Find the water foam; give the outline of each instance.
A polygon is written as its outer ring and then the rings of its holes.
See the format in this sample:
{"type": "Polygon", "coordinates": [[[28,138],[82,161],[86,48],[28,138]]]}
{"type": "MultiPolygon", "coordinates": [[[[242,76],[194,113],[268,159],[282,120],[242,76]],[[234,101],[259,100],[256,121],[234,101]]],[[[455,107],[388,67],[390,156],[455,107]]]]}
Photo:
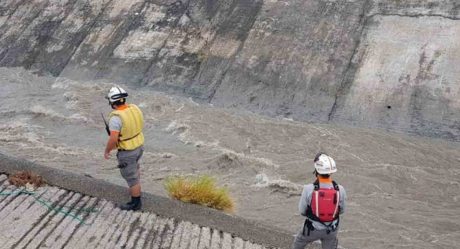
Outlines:
{"type": "Polygon", "coordinates": [[[179,138],[179,140],[186,144],[188,144],[192,143],[192,141],[188,139],[189,135],[190,126],[185,124],[179,123],[175,121],[172,121],[165,129],[165,131],[170,133],[173,135],[174,135],[178,134],[179,138]]]}
{"type": "Polygon", "coordinates": [[[164,130],[174,135],[178,134],[179,140],[186,144],[192,144],[197,147],[206,147],[221,153],[221,156],[229,156],[236,159],[241,160],[258,163],[258,165],[262,165],[267,168],[277,169],[281,167],[268,158],[259,157],[239,152],[224,147],[220,145],[219,141],[207,142],[200,140],[194,138],[190,131],[191,127],[187,124],[179,123],[176,121],[172,121],[164,130]]]}
{"type": "Polygon", "coordinates": [[[36,114],[38,116],[44,116],[52,118],[62,119],[66,119],[67,118],[63,115],[49,108],[49,107],[47,108],[43,106],[39,105],[33,105],[29,110],[32,114],[36,114]]]}
{"type": "Polygon", "coordinates": [[[83,114],[75,113],[69,116],[64,116],[64,115],[53,110],[49,108],[46,108],[40,105],[35,105],[29,109],[29,112],[37,116],[46,117],[52,119],[59,119],[64,120],[85,122],[85,123],[89,121],[89,119],[82,115],[83,114]]]}
{"type": "Polygon", "coordinates": [[[274,190],[292,195],[300,195],[301,192],[303,187],[302,185],[291,182],[287,180],[279,179],[270,179],[265,173],[261,173],[256,175],[255,179],[256,183],[252,186],[256,187],[269,188],[274,190]]]}

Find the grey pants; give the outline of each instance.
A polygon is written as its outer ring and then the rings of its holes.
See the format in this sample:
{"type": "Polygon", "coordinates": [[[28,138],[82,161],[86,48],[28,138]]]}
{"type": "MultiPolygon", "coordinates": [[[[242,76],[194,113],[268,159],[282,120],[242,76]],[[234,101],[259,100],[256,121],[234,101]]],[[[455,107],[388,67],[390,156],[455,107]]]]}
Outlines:
{"type": "Polygon", "coordinates": [[[306,226],[304,234],[302,230],[296,235],[292,249],[303,249],[310,243],[314,241],[319,240],[321,241],[322,249],[336,249],[338,245],[338,241],[337,236],[338,229],[327,234],[327,230],[310,230],[309,236],[308,234],[308,230],[306,226]]]}
{"type": "Polygon", "coordinates": [[[143,154],[144,148],[142,146],[133,150],[125,151],[118,151],[117,156],[120,172],[122,176],[126,181],[129,187],[135,186],[139,183],[140,179],[140,171],[139,173],[140,166],[139,161],[143,154]]]}

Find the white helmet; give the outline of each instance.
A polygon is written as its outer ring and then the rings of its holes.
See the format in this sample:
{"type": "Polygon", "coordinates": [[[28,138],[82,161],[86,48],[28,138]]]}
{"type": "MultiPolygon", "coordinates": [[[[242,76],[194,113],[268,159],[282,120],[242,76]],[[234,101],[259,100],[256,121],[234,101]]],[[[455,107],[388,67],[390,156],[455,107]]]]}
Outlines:
{"type": "Polygon", "coordinates": [[[318,174],[331,174],[336,172],[337,171],[336,164],[333,158],[323,153],[318,153],[314,160],[314,166],[318,174]]]}
{"type": "Polygon", "coordinates": [[[109,91],[106,98],[108,99],[110,104],[111,104],[122,99],[126,99],[124,98],[128,97],[128,93],[123,89],[122,88],[117,86],[118,87],[112,87],[109,91]]]}

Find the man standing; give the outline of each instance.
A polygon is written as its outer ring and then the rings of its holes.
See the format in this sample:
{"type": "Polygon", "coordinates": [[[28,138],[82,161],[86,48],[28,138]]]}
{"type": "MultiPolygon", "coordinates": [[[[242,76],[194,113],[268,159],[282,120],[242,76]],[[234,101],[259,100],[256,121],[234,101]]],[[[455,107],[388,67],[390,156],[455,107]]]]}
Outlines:
{"type": "Polygon", "coordinates": [[[315,169],[314,173],[317,178],[313,184],[305,185],[299,203],[299,210],[302,216],[307,217],[302,228],[295,238],[293,249],[304,249],[306,245],[320,239],[323,249],[335,249],[338,245],[338,241],[337,237],[339,222],[339,215],[344,213],[345,207],[346,192],[343,186],[339,185],[332,181],[331,174],[337,171],[336,165],[334,159],[324,153],[318,153],[314,160],[314,165],[315,169]]]}
{"type": "Polygon", "coordinates": [[[141,197],[140,172],[139,169],[140,166],[139,161],[143,154],[144,137],[142,132],[144,121],[142,112],[135,104],[126,104],[126,99],[128,95],[126,91],[119,87],[112,87],[107,96],[109,103],[114,111],[111,112],[109,118],[109,136],[104,155],[105,159],[109,159],[111,150],[118,148],[117,156],[118,164],[121,174],[128,184],[131,197],[131,201],[120,207],[123,210],[140,210],[142,206],[141,197]]]}

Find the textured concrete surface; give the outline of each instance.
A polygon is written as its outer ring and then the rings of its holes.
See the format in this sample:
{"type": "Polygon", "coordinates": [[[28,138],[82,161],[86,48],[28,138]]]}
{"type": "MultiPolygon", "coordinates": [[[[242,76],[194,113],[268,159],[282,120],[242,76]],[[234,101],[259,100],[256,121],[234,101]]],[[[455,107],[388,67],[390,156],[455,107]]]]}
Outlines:
{"type": "Polygon", "coordinates": [[[415,133],[445,138],[455,137],[460,127],[458,122],[460,106],[460,100],[456,97],[460,92],[460,71],[457,65],[460,54],[460,48],[454,40],[460,39],[460,22],[455,20],[439,16],[421,16],[417,18],[388,15],[376,15],[371,20],[374,24],[369,27],[365,38],[359,46],[362,51],[361,66],[358,71],[346,97],[338,108],[335,118],[347,120],[352,123],[359,119],[361,124],[371,125],[377,122],[379,127],[392,127],[402,130],[411,130],[415,133]],[[400,47],[410,43],[410,47],[400,47]]]}
{"type": "Polygon", "coordinates": [[[97,79],[148,87],[166,92],[186,95],[221,106],[238,107],[269,115],[319,122],[331,122],[389,129],[456,140],[460,140],[460,105],[457,97],[459,89],[459,17],[460,4],[455,0],[348,0],[344,1],[326,0],[217,0],[146,1],[100,0],[93,1],[77,0],[35,0],[29,1],[5,0],[0,3],[0,66],[21,66],[38,72],[76,79],[91,80],[97,79]]]}
{"type": "Polygon", "coordinates": [[[151,212],[142,212],[122,211],[112,203],[102,198],[91,197],[52,186],[39,187],[31,192],[22,193],[23,188],[17,188],[9,184],[6,175],[2,174],[0,178],[0,224],[2,228],[0,232],[1,248],[159,248],[230,249],[261,249],[265,247],[231,235],[225,232],[184,221],[159,216],[151,212]]]}
{"type": "MultiPolygon", "coordinates": [[[[9,217],[0,222],[1,226],[8,228],[0,230],[0,239],[7,241],[13,245],[22,245],[27,246],[15,248],[34,248],[44,245],[48,248],[60,248],[64,246],[71,248],[102,248],[102,243],[108,248],[261,248],[265,247],[274,248],[289,248],[293,239],[292,235],[276,228],[259,224],[212,209],[185,203],[146,193],[143,194],[143,213],[124,212],[114,206],[127,201],[128,196],[126,188],[91,178],[34,164],[30,162],[13,158],[0,154],[0,173],[12,173],[23,170],[30,170],[44,177],[48,183],[56,187],[39,188],[34,196],[41,196],[49,202],[53,203],[53,207],[69,207],[82,217],[90,226],[79,224],[79,220],[68,215],[65,217],[40,207],[39,203],[34,202],[34,197],[25,195],[0,196],[3,200],[0,204],[0,217],[9,217]],[[86,216],[82,211],[93,207],[101,211],[96,213],[90,213],[86,216]],[[137,243],[145,243],[145,247],[137,246],[137,243]]],[[[3,188],[8,192],[16,190],[5,182],[3,188]]],[[[7,178],[2,174],[2,180],[7,178]]]]}

